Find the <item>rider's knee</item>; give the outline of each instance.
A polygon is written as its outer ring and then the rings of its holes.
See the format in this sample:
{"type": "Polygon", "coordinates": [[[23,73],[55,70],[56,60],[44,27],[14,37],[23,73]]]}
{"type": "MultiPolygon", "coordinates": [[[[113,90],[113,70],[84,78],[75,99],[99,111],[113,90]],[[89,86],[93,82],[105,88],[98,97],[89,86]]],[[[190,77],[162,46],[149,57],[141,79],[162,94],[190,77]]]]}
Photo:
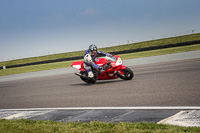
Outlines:
{"type": "Polygon", "coordinates": [[[94,76],[93,72],[91,70],[89,73],[88,71],[88,76],[89,78],[93,78],[94,76]]]}

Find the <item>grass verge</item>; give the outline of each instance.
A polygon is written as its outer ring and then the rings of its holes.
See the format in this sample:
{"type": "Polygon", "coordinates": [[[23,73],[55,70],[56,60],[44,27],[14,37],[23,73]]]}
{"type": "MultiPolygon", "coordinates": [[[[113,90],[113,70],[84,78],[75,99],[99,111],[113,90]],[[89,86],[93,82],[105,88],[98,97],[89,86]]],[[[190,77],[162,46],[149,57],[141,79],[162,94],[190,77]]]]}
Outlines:
{"type": "MultiPolygon", "coordinates": [[[[10,75],[15,74],[31,72],[38,71],[54,69],[61,68],[70,67],[70,66],[73,61],[67,61],[63,62],[53,63],[46,64],[36,65],[21,67],[17,68],[3,69],[0,70],[0,76],[10,75]]],[[[196,45],[185,46],[172,48],[163,49],[159,50],[155,50],[142,52],[126,54],[122,54],[120,55],[122,59],[122,60],[129,59],[144,57],[154,56],[159,55],[169,54],[183,52],[191,51],[200,50],[200,44],[196,44],[196,45]]]]}
{"type": "MultiPolygon", "coordinates": [[[[100,48],[101,51],[108,52],[113,52],[113,50],[119,51],[123,50],[134,49],[148,47],[155,46],[159,46],[169,44],[179,43],[183,42],[190,41],[200,40],[200,33],[196,33],[198,34],[193,34],[181,36],[174,37],[161,39],[155,40],[146,41],[142,42],[126,44],[117,46],[102,48],[100,48]]],[[[76,52],[71,52],[65,53],[55,54],[43,56],[28,58],[14,60],[8,61],[0,62],[0,66],[7,66],[21,64],[30,63],[34,62],[50,60],[63,58],[70,57],[79,56],[83,56],[85,52],[86,51],[74,51],[76,52]]]]}
{"type": "Polygon", "coordinates": [[[93,121],[89,123],[69,122],[65,124],[66,123],[51,121],[39,121],[20,119],[22,120],[7,120],[4,119],[0,120],[0,131],[1,133],[14,132],[19,133],[23,132],[34,133],[39,132],[44,133],[48,132],[49,133],[60,132],[64,133],[73,132],[120,132],[174,132],[179,132],[177,133],[184,132],[191,132],[195,133],[200,132],[200,127],[183,127],[179,126],[165,125],[153,123],[145,123],[147,122],[139,123],[126,123],[122,122],[118,123],[111,123],[95,122],[93,121]]]}

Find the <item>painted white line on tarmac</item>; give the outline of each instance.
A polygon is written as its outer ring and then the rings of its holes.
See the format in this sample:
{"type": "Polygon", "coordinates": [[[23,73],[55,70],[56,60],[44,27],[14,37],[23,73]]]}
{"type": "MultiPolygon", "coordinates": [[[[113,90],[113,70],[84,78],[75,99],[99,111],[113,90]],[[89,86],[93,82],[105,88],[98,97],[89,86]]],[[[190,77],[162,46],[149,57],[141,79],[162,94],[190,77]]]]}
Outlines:
{"type": "Polygon", "coordinates": [[[4,119],[9,119],[7,120],[16,119],[23,118],[24,119],[28,119],[35,116],[44,115],[48,113],[53,111],[54,110],[49,110],[45,111],[42,110],[38,111],[23,111],[16,114],[10,115],[6,117],[1,118],[4,119]]]}
{"type": "Polygon", "coordinates": [[[200,110],[200,106],[168,106],[164,107],[160,106],[162,107],[68,107],[52,108],[27,108],[11,109],[0,109],[0,111],[31,111],[48,110],[200,110]]]}

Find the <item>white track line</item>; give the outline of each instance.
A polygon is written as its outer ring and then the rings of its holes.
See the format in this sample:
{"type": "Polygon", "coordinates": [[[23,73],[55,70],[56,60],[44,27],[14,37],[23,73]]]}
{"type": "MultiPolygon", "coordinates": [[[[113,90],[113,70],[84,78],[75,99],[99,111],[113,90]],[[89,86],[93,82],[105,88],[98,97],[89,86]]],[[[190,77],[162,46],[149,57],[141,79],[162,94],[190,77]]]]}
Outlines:
{"type": "Polygon", "coordinates": [[[52,108],[29,108],[13,109],[0,109],[0,111],[28,111],[49,110],[200,110],[200,106],[168,106],[164,107],[160,106],[162,107],[68,107],[52,108]]]}
{"type": "Polygon", "coordinates": [[[49,110],[45,111],[41,110],[39,111],[21,111],[18,113],[1,118],[4,119],[9,119],[7,120],[14,119],[23,118],[24,119],[28,119],[32,117],[37,116],[44,115],[50,112],[52,112],[52,110],[49,110]]]}

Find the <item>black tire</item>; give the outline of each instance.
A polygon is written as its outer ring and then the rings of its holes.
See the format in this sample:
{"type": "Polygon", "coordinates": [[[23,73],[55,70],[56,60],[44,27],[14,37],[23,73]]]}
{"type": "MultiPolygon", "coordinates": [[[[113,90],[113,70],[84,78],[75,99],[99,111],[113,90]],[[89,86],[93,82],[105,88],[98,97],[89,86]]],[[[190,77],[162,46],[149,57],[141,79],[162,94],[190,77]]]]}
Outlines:
{"type": "Polygon", "coordinates": [[[126,80],[130,80],[134,77],[134,73],[133,72],[130,68],[127,67],[123,70],[121,71],[125,74],[124,75],[118,74],[118,78],[119,77],[122,79],[126,80]]]}
{"type": "Polygon", "coordinates": [[[94,77],[92,78],[88,78],[88,75],[86,71],[84,72],[83,71],[79,72],[83,75],[84,75],[84,77],[80,77],[82,80],[88,84],[94,84],[97,80],[98,75],[97,75],[96,71],[93,71],[94,75],[94,77]],[[87,78],[84,78],[85,77],[87,78]]]}

